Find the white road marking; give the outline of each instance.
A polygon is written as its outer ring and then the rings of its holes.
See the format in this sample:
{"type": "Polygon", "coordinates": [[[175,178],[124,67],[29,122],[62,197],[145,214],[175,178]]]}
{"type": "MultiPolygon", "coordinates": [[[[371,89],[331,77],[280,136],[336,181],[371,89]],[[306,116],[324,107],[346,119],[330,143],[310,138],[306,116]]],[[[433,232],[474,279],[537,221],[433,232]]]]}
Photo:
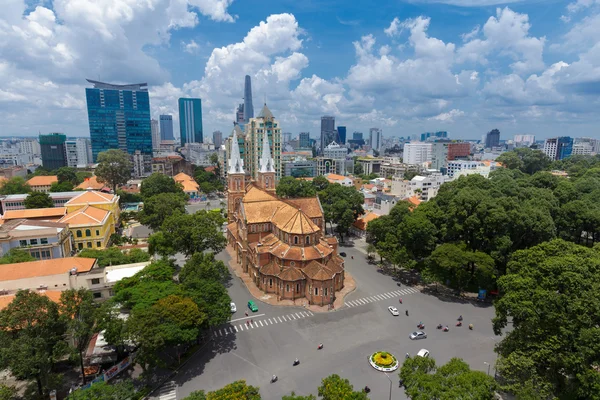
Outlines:
{"type": "MultiPolygon", "coordinates": [[[[291,315],[294,320],[296,320],[297,319],[292,313],[291,315]]],[[[289,316],[288,317],[289,319],[289,316]]]]}
{"type": "Polygon", "coordinates": [[[280,317],[278,317],[276,318],[280,321],[278,322],[283,322],[280,317]]]}
{"type": "Polygon", "coordinates": [[[261,324],[261,328],[263,326],[262,321],[259,321],[259,323],[261,324]]]}
{"type": "Polygon", "coordinates": [[[235,322],[237,321],[249,319],[257,317],[263,316],[266,314],[262,313],[264,314],[253,315],[245,317],[234,319],[229,321],[231,322],[235,322]]]}
{"type": "Polygon", "coordinates": [[[238,332],[238,330],[237,326],[234,326],[236,332],[238,332]]]}

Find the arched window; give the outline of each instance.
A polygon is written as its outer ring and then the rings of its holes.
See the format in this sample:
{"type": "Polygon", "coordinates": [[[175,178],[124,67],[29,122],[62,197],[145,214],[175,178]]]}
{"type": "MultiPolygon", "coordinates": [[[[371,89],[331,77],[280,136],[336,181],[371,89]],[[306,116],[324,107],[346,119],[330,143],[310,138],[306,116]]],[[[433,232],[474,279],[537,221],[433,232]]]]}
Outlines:
{"type": "Polygon", "coordinates": [[[269,278],[269,287],[272,287],[273,283],[273,282],[272,278],[269,278]]]}
{"type": "Polygon", "coordinates": [[[306,245],[310,244],[310,236],[307,235],[305,238],[305,243],[306,245]]]}
{"type": "Polygon", "coordinates": [[[81,230],[77,230],[76,234],[78,238],[82,237],[82,233],[81,230]]]}
{"type": "Polygon", "coordinates": [[[86,229],[85,234],[86,232],[86,237],[92,236],[91,235],[91,231],[90,229],[86,229]]]}
{"type": "Polygon", "coordinates": [[[289,292],[290,290],[289,284],[286,284],[286,292],[289,292]]]}
{"type": "Polygon", "coordinates": [[[298,244],[298,237],[296,236],[294,236],[294,244],[298,244]]]}

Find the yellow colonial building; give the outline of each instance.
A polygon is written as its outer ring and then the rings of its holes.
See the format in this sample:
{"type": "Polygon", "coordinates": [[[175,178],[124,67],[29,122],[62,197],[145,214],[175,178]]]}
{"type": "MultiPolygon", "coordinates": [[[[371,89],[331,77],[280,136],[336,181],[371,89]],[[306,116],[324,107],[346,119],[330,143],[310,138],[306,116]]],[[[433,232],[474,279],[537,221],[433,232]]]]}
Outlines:
{"type": "Polygon", "coordinates": [[[111,234],[115,233],[120,214],[119,201],[119,196],[111,194],[95,191],[87,191],[65,203],[67,214],[59,222],[67,223],[72,234],[75,247],[79,250],[87,248],[99,249],[103,249],[107,247],[109,243],[111,234]]]}

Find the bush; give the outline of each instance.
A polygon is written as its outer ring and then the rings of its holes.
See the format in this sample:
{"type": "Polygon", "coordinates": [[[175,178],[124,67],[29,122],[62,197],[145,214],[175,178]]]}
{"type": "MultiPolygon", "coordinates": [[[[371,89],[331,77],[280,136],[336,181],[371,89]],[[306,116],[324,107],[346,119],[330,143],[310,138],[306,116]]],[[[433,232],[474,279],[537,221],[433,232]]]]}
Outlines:
{"type": "Polygon", "coordinates": [[[395,364],[396,363],[396,359],[392,354],[385,352],[377,352],[372,356],[372,360],[377,366],[382,367],[388,367],[395,364]]]}

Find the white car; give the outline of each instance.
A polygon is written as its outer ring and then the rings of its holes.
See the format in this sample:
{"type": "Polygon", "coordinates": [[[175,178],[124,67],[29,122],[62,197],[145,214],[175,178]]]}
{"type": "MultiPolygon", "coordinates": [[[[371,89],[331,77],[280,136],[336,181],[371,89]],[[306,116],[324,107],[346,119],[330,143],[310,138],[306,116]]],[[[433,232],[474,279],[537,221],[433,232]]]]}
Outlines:
{"type": "Polygon", "coordinates": [[[234,313],[238,310],[237,309],[236,306],[234,302],[231,302],[230,306],[231,308],[231,312],[234,313]]]}
{"type": "Polygon", "coordinates": [[[398,309],[392,306],[389,306],[388,309],[393,316],[398,316],[399,314],[398,310],[396,310],[398,309]]]}
{"type": "Polygon", "coordinates": [[[417,356],[424,357],[425,357],[425,358],[429,356],[429,351],[425,349],[421,349],[417,354],[417,356]]]}
{"type": "Polygon", "coordinates": [[[412,333],[411,332],[410,339],[413,340],[423,339],[427,338],[427,334],[423,331],[416,331],[412,333]]]}

